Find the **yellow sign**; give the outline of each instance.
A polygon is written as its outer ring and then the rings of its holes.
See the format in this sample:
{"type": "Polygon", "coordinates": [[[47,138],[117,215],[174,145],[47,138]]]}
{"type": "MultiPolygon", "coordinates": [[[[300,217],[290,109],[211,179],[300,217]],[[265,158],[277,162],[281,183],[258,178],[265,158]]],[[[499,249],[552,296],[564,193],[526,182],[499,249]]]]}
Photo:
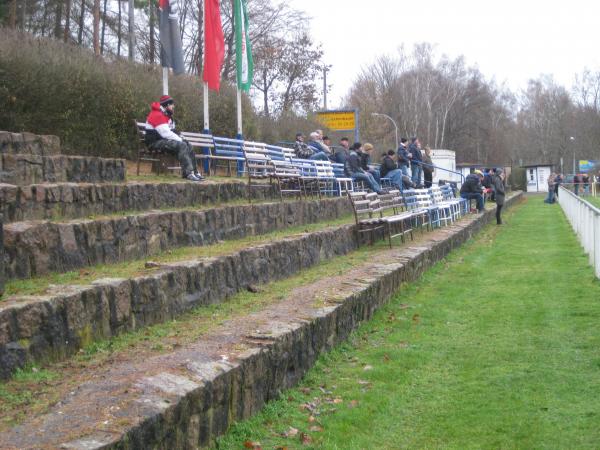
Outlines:
{"type": "Polygon", "coordinates": [[[320,123],[329,129],[336,131],[346,131],[355,129],[355,111],[329,111],[327,112],[321,112],[317,113],[317,117],[320,123]]]}

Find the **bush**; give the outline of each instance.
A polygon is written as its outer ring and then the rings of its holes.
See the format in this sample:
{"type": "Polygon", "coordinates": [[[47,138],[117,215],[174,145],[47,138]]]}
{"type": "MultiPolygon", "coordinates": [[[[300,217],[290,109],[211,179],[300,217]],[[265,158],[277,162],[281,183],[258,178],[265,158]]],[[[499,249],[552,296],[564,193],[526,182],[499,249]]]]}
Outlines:
{"type": "MultiPolygon", "coordinates": [[[[60,136],[65,153],[126,157],[133,156],[137,144],[133,126],[133,119],[144,120],[149,110],[149,104],[160,96],[162,85],[162,67],[130,63],[123,60],[108,60],[96,57],[88,50],[49,39],[36,38],[28,34],[0,28],[0,129],[17,132],[27,131],[39,134],[54,134],[60,136]]],[[[203,127],[202,82],[197,76],[169,77],[169,92],[177,101],[176,120],[180,129],[201,131],[203,127]]],[[[235,88],[223,82],[220,93],[210,93],[211,131],[217,135],[233,137],[236,132],[236,101],[235,88]]],[[[247,138],[259,139],[258,120],[249,101],[244,95],[244,133],[247,138]]]]}

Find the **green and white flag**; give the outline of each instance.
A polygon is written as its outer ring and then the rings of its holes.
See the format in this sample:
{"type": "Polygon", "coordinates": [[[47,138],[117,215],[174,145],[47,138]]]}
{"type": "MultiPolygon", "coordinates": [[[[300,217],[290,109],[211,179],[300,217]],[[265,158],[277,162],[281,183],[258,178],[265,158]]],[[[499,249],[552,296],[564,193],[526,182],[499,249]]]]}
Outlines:
{"type": "Polygon", "coordinates": [[[248,21],[246,4],[246,0],[234,0],[234,22],[235,28],[236,50],[237,82],[238,89],[248,92],[251,86],[253,74],[253,63],[251,51],[251,46],[248,31],[248,21]]]}

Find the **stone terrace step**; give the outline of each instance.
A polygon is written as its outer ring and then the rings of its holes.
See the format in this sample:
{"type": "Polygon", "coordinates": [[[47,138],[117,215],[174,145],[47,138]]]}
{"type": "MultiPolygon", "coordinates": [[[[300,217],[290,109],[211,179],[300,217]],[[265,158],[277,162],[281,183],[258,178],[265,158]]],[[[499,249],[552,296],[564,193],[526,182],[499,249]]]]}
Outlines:
{"type": "Polygon", "coordinates": [[[60,359],[73,353],[93,339],[108,338],[122,332],[169,320],[197,306],[217,303],[252,284],[263,283],[287,277],[302,269],[335,256],[346,254],[358,247],[353,227],[348,225],[318,232],[299,235],[248,248],[225,256],[166,264],[150,274],[127,279],[100,279],[90,285],[68,286],[56,286],[43,295],[8,298],[0,303],[0,378],[6,378],[16,369],[30,362],[41,362],[60,359]]]}
{"type": "Polygon", "coordinates": [[[59,155],[45,156],[29,154],[2,154],[0,160],[0,182],[23,186],[36,183],[49,182],[115,182],[124,181],[126,172],[125,160],[121,159],[105,158],[86,156],[69,156],[59,155]]]}
{"type": "Polygon", "coordinates": [[[316,201],[300,201],[228,206],[199,211],[154,211],[140,214],[88,220],[75,220],[63,223],[26,221],[4,225],[4,266],[6,278],[26,278],[54,272],[63,272],[88,266],[110,263],[141,258],[169,249],[186,246],[203,246],[222,240],[240,238],[250,235],[262,234],[291,226],[335,219],[351,213],[350,204],[346,197],[316,201]]]}
{"type": "MultiPolygon", "coordinates": [[[[299,288],[285,299],[260,311],[216,326],[196,342],[162,355],[141,358],[133,355],[101,368],[94,367],[93,373],[81,373],[77,378],[86,380],[74,390],[67,388],[65,395],[47,414],[27,418],[25,422],[0,435],[0,448],[136,449],[143,448],[194,448],[207,446],[235,421],[247,418],[261,409],[266,401],[276,398],[282,390],[293,386],[314,363],[319,354],[345,339],[362,321],[366,320],[400,288],[402,282],[415,280],[429,267],[466,241],[494,216],[489,210],[484,216],[472,216],[457,224],[428,234],[420,245],[383,251],[375,258],[348,273],[299,288]]],[[[507,206],[516,201],[514,197],[507,201],[507,206]]]]}
{"type": "MultiPolygon", "coordinates": [[[[224,202],[248,197],[247,185],[240,181],[217,183],[210,181],[200,183],[184,181],[162,183],[140,182],[105,184],[71,183],[37,184],[26,186],[18,186],[0,183],[0,212],[4,217],[4,223],[28,220],[56,219],[58,217],[65,219],[111,214],[124,211],[138,211],[167,208],[177,208],[224,202]]],[[[269,189],[253,189],[249,192],[253,199],[265,199],[277,197],[276,186],[269,189]]]]}
{"type": "Polygon", "coordinates": [[[0,131],[0,154],[10,154],[14,155],[21,154],[45,156],[59,155],[61,153],[60,148],[60,141],[57,136],[47,135],[36,135],[32,133],[13,133],[4,131],[0,131]]]}

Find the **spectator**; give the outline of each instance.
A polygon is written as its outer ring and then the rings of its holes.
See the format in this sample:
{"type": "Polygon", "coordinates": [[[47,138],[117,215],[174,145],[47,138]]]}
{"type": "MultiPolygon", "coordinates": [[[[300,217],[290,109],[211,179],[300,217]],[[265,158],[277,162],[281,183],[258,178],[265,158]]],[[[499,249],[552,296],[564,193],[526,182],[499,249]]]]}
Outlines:
{"type": "Polygon", "coordinates": [[[198,172],[195,152],[190,144],[182,139],[175,131],[175,123],[173,119],[174,107],[174,100],[169,95],[163,95],[158,102],[151,103],[151,111],[147,117],[146,122],[146,129],[145,142],[148,148],[166,153],[171,154],[177,157],[181,167],[183,177],[191,181],[203,181],[204,179],[198,172]]]}
{"type": "Polygon", "coordinates": [[[583,191],[584,195],[588,195],[589,193],[589,178],[588,174],[584,173],[581,177],[583,185],[583,191]]]}
{"type": "Polygon", "coordinates": [[[501,210],[504,204],[505,198],[505,187],[504,183],[505,177],[503,170],[499,168],[497,168],[494,173],[492,180],[492,188],[494,192],[494,196],[496,204],[496,214],[497,226],[502,224],[501,214],[501,210]]]}
{"type": "Polygon", "coordinates": [[[380,172],[377,168],[372,168],[369,166],[371,162],[371,155],[374,149],[373,145],[369,143],[365,143],[362,148],[362,151],[359,152],[361,159],[361,166],[365,171],[370,173],[379,184],[381,184],[380,179],[380,172]]]}
{"type": "Polygon", "coordinates": [[[415,185],[419,186],[421,184],[421,180],[422,164],[421,166],[422,159],[420,147],[420,143],[417,137],[413,137],[411,140],[408,151],[411,156],[411,160],[412,180],[415,185]]]}
{"type": "Polygon", "coordinates": [[[495,169],[489,168],[491,169],[484,170],[484,176],[482,184],[485,189],[485,193],[486,192],[490,193],[490,200],[494,201],[493,181],[493,177],[496,169],[495,169]]]}
{"type": "Polygon", "coordinates": [[[573,180],[574,190],[574,194],[578,196],[579,194],[579,188],[581,180],[580,176],[578,174],[574,174],[573,180]]]}
{"type": "Polygon", "coordinates": [[[562,183],[564,179],[563,175],[561,174],[557,174],[554,180],[554,197],[555,199],[558,198],[559,188],[562,183]]]}
{"type": "Polygon", "coordinates": [[[361,159],[358,152],[363,145],[359,142],[353,144],[349,154],[348,158],[345,164],[345,171],[348,176],[357,181],[363,181],[369,185],[369,188],[377,193],[382,193],[380,186],[370,173],[363,170],[361,166],[361,159]]]}
{"type": "Polygon", "coordinates": [[[468,200],[475,199],[476,201],[477,209],[479,213],[482,213],[484,209],[483,187],[482,187],[481,183],[483,179],[483,173],[479,170],[475,170],[474,173],[469,174],[466,178],[464,182],[461,187],[460,192],[461,197],[468,200]]]}
{"type": "Polygon", "coordinates": [[[389,178],[393,186],[395,186],[402,191],[407,187],[404,182],[403,181],[403,177],[409,182],[408,187],[414,187],[411,180],[408,176],[403,174],[401,169],[399,169],[394,158],[395,153],[394,150],[388,150],[387,154],[383,158],[381,162],[381,170],[380,168],[382,178],[389,178]]]}
{"type": "Polygon", "coordinates": [[[323,160],[328,161],[330,152],[329,148],[320,142],[320,134],[316,131],[310,134],[310,138],[308,144],[308,146],[313,150],[313,154],[307,159],[316,160],[323,160]]]}
{"type": "Polygon", "coordinates": [[[335,152],[334,158],[334,162],[342,164],[346,164],[345,163],[349,155],[349,141],[347,137],[342,137],[340,140],[340,144],[341,148],[337,149],[335,152]]]}
{"type": "Polygon", "coordinates": [[[557,176],[553,171],[548,178],[547,182],[548,186],[548,195],[544,202],[550,204],[554,203],[555,183],[557,176]]]}
{"type": "Polygon", "coordinates": [[[331,141],[329,137],[327,136],[323,136],[322,140],[323,144],[327,146],[330,150],[330,154],[331,152],[331,141]]]}
{"type": "Polygon", "coordinates": [[[297,158],[305,159],[309,159],[315,152],[309,147],[307,145],[304,141],[304,135],[300,132],[296,134],[296,139],[294,145],[294,151],[297,158]]]}
{"type": "Polygon", "coordinates": [[[433,176],[434,172],[433,163],[431,157],[432,152],[430,146],[425,146],[425,151],[423,155],[423,168],[424,182],[425,188],[430,188],[432,185],[433,176]]]}
{"type": "Polygon", "coordinates": [[[407,139],[405,138],[401,138],[401,142],[399,147],[397,151],[398,153],[398,168],[401,169],[404,175],[408,175],[408,168],[410,164],[410,156],[406,145],[407,139]]]}

